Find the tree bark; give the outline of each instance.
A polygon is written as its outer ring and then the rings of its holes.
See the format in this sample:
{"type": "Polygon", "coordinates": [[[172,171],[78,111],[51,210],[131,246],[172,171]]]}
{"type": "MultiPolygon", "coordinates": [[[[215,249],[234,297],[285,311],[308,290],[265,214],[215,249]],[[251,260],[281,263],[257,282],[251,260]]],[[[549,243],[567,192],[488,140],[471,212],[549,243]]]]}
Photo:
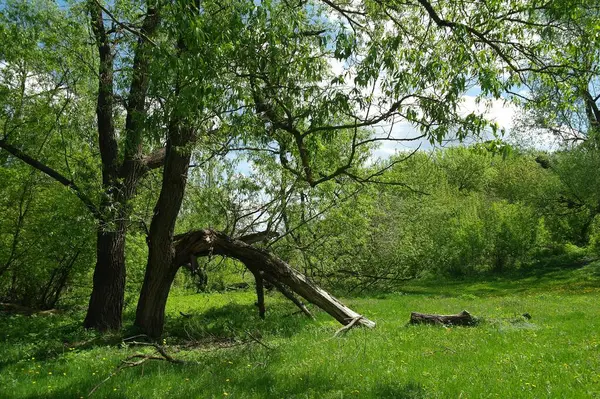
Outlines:
{"type": "MultiPolygon", "coordinates": [[[[269,252],[252,246],[241,240],[233,239],[222,233],[209,229],[195,231],[172,237],[172,245],[168,245],[169,226],[165,226],[168,230],[151,232],[151,253],[137,310],[135,324],[146,334],[155,338],[160,337],[163,331],[165,310],[169,290],[178,269],[189,262],[190,256],[207,256],[211,254],[227,256],[240,260],[255,275],[261,275],[265,280],[289,287],[294,292],[322,309],[344,325],[352,324],[373,328],[375,323],[347,307],[327,292],[311,282],[303,275],[269,252]],[[155,243],[162,243],[157,253],[154,248],[155,243]]],[[[160,213],[158,212],[153,220],[153,226],[159,228],[160,213]]],[[[160,210],[160,198],[156,211],[160,210]]]]}
{"type": "Polygon", "coordinates": [[[411,313],[410,324],[423,324],[444,325],[467,326],[471,326],[477,324],[477,319],[465,310],[458,314],[452,315],[447,315],[425,314],[414,312],[411,313]]]}
{"type": "Polygon", "coordinates": [[[158,8],[149,6],[141,27],[132,67],[133,71],[126,108],[127,114],[125,126],[125,149],[122,163],[119,154],[119,145],[113,115],[115,111],[114,82],[115,41],[110,30],[105,30],[103,10],[99,2],[88,1],[90,22],[98,55],[98,89],[96,107],[98,142],[101,161],[103,198],[99,206],[71,179],[7,142],[5,137],[0,139],[0,148],[72,190],[85,205],[98,222],[97,243],[97,257],[89,306],[84,323],[86,327],[101,330],[116,330],[120,329],[125,283],[124,246],[127,226],[126,221],[129,215],[128,202],[135,194],[137,183],[148,170],[157,168],[163,165],[165,151],[161,149],[146,156],[142,153],[142,142],[143,122],[146,116],[146,100],[149,83],[149,67],[152,61],[149,49],[149,37],[155,33],[160,22],[158,8]]]}
{"type": "Polygon", "coordinates": [[[300,310],[303,313],[310,319],[314,320],[315,319],[311,312],[307,308],[304,303],[303,303],[284,285],[275,280],[271,280],[270,283],[278,289],[281,293],[283,295],[289,300],[297,306],[300,310]]]}
{"type": "Polygon", "coordinates": [[[124,300],[125,278],[125,258],[124,254],[125,238],[126,229],[122,226],[115,231],[102,231],[102,226],[97,233],[97,259],[93,279],[93,288],[84,324],[85,328],[92,328],[102,331],[120,330],[122,321],[122,312],[124,300]]]}
{"type": "MultiPolygon", "coordinates": [[[[171,112],[167,133],[167,139],[161,189],[158,200],[155,207],[148,237],[149,252],[145,275],[136,312],[135,325],[150,337],[157,337],[162,334],[164,323],[164,314],[170,288],[180,264],[174,264],[175,252],[173,244],[174,229],[181,206],[187,182],[187,177],[191,155],[191,146],[196,136],[195,130],[186,118],[185,112],[177,107],[171,112]]],[[[175,90],[174,97],[178,98],[181,91],[181,73],[177,69],[174,84],[175,90]]],[[[186,49],[185,40],[181,35],[177,41],[176,49],[178,58],[186,49]]],[[[193,14],[200,10],[199,1],[194,1],[187,11],[193,14]]],[[[190,255],[185,261],[189,261],[190,255]]]]}
{"type": "MultiPolygon", "coordinates": [[[[149,252],[145,276],[136,312],[135,325],[150,337],[158,337],[162,334],[164,322],[164,313],[170,288],[179,266],[184,263],[174,264],[175,250],[173,246],[173,236],[175,224],[181,205],[186,186],[191,150],[188,145],[194,135],[193,130],[175,119],[172,123],[167,144],[161,191],[155,207],[148,238],[149,252]]],[[[189,255],[183,263],[189,262],[189,255]]]]}
{"type": "Polygon", "coordinates": [[[123,219],[119,220],[116,216],[124,211],[124,202],[120,201],[122,184],[117,181],[119,165],[119,151],[113,115],[114,107],[114,77],[113,72],[114,62],[113,45],[105,29],[102,11],[98,4],[90,2],[90,20],[99,57],[98,86],[96,109],[98,140],[101,158],[103,197],[98,218],[97,245],[97,256],[93,279],[93,287],[84,324],[85,328],[93,328],[100,331],[119,330],[121,326],[122,310],[124,300],[125,272],[124,254],[126,227],[123,219]]]}

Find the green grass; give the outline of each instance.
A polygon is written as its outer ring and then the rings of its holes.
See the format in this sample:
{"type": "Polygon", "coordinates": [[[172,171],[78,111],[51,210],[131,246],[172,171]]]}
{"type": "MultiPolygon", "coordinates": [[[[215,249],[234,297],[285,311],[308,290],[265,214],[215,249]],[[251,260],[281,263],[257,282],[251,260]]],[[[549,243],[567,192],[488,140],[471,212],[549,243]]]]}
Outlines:
{"type": "MultiPolygon", "coordinates": [[[[594,263],[582,268],[529,274],[518,278],[463,281],[441,281],[410,283],[397,293],[377,294],[345,300],[349,305],[379,323],[374,330],[354,329],[340,339],[332,337],[339,325],[325,314],[317,312],[318,322],[313,322],[293,313],[295,309],[276,295],[267,296],[267,321],[257,319],[252,291],[214,294],[176,295],[169,299],[166,343],[171,354],[188,362],[182,365],[151,360],[142,366],[122,370],[98,389],[91,397],[139,398],[460,398],[600,398],[600,290],[599,265],[594,263]],[[484,319],[477,327],[451,328],[406,325],[410,312],[455,313],[465,309],[484,319]],[[525,312],[532,314],[529,322],[518,316],[525,312]],[[250,336],[259,338],[270,350],[253,341],[250,336]],[[179,311],[191,313],[191,318],[180,317],[179,311]]],[[[56,316],[1,316],[0,322],[3,328],[0,357],[0,398],[86,398],[91,389],[112,373],[124,357],[145,349],[119,346],[120,336],[99,336],[80,328],[81,313],[56,316]]]]}

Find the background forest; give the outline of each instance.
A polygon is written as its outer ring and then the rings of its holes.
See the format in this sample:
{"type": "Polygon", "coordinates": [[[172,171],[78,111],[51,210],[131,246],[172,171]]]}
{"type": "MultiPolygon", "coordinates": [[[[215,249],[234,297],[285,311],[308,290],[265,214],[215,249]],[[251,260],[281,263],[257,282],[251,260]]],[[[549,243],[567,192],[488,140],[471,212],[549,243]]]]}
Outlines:
{"type": "MultiPolygon", "coordinates": [[[[278,179],[263,169],[244,175],[233,164],[227,169],[192,170],[190,185],[180,216],[181,231],[199,225],[229,231],[246,232],[271,222],[283,201],[286,206],[281,218],[282,235],[268,247],[324,286],[341,293],[398,289],[407,279],[472,277],[479,275],[509,275],[542,265],[564,255],[564,260],[598,256],[600,233],[597,219],[600,187],[598,153],[582,148],[571,148],[550,153],[505,146],[498,150],[488,143],[429,151],[395,154],[393,159],[403,159],[389,171],[381,184],[352,184],[286,192],[284,199],[279,197],[278,179]],[[228,177],[224,186],[210,185],[210,179],[217,173],[228,177]]],[[[71,193],[21,164],[15,163],[12,167],[3,169],[2,248],[2,301],[43,309],[58,307],[83,306],[89,294],[93,266],[94,224],[81,215],[81,205],[71,193]]],[[[183,290],[220,291],[242,287],[239,283],[251,281],[242,263],[216,256],[200,263],[207,276],[183,269],[174,286],[183,290]]],[[[148,203],[156,194],[150,181],[135,205],[134,224],[127,239],[128,299],[133,305],[142,283],[147,249],[144,226],[150,211],[148,203]]]]}

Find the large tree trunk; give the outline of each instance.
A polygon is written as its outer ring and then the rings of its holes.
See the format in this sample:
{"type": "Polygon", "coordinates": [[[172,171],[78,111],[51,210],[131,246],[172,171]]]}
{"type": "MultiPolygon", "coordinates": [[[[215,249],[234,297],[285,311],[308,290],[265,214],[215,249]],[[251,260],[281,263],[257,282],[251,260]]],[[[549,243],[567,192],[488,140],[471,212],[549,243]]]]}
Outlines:
{"type": "MultiPolygon", "coordinates": [[[[162,333],[164,322],[164,313],[170,288],[178,268],[173,262],[175,255],[173,244],[173,235],[176,222],[181,206],[187,182],[187,176],[191,154],[191,145],[195,138],[195,130],[186,119],[185,113],[180,109],[174,109],[171,114],[167,134],[167,139],[160,195],[155,207],[148,238],[149,254],[144,280],[136,312],[135,325],[150,337],[159,337],[162,333]]],[[[177,52],[178,56],[186,50],[185,41],[181,35],[177,41],[177,52]]],[[[181,88],[181,78],[176,70],[175,86],[175,99],[179,96],[181,88]]],[[[190,4],[189,12],[199,11],[199,0],[190,4]]]]}
{"type": "Polygon", "coordinates": [[[124,295],[125,277],[124,250],[126,229],[124,219],[110,217],[122,212],[115,212],[115,205],[123,205],[125,202],[118,202],[119,190],[118,176],[119,162],[118,142],[113,115],[114,108],[113,65],[114,59],[113,44],[105,28],[102,11],[99,5],[90,4],[90,21],[95,40],[99,58],[98,81],[98,90],[96,108],[99,149],[102,163],[102,183],[104,195],[100,209],[105,214],[99,213],[97,240],[97,258],[94,273],[92,291],[84,326],[102,331],[120,329],[124,295]]]}
{"type": "MultiPolygon", "coordinates": [[[[146,112],[146,100],[149,83],[149,69],[151,61],[150,39],[160,23],[159,10],[149,5],[140,30],[132,68],[131,81],[126,106],[125,135],[121,131],[120,138],[125,138],[124,157],[119,157],[119,138],[115,129],[114,66],[116,42],[113,29],[105,30],[105,10],[99,2],[89,1],[89,16],[98,57],[98,90],[96,108],[99,150],[101,158],[102,186],[104,191],[102,203],[98,206],[73,180],[9,143],[4,138],[0,138],[0,148],[71,189],[85,205],[99,223],[97,237],[97,258],[93,281],[93,287],[87,315],[84,323],[85,327],[101,330],[116,330],[120,328],[125,284],[124,250],[126,231],[126,221],[129,215],[128,202],[133,196],[139,179],[149,170],[161,167],[164,159],[164,148],[144,157],[142,142],[146,112]]],[[[0,269],[0,274],[10,267],[10,261],[0,269]]]]}
{"type": "MultiPolygon", "coordinates": [[[[148,238],[149,252],[145,275],[136,313],[135,325],[150,337],[159,337],[162,333],[164,322],[164,312],[170,288],[179,266],[174,264],[175,251],[173,245],[173,236],[175,224],[182,202],[186,184],[191,151],[188,145],[193,136],[193,129],[182,126],[179,121],[173,121],[171,127],[166,151],[161,192],[155,208],[148,238]]],[[[186,262],[191,258],[187,257],[186,262]]]]}
{"type": "MultiPolygon", "coordinates": [[[[323,309],[343,324],[362,325],[374,328],[376,324],[348,308],[326,292],[311,282],[304,276],[270,253],[253,247],[239,240],[233,240],[225,235],[212,230],[205,230],[194,232],[175,238],[173,234],[177,216],[179,212],[185,189],[192,144],[195,136],[194,131],[187,122],[184,110],[173,109],[169,126],[160,197],[155,207],[148,240],[149,254],[145,276],[136,313],[135,325],[151,337],[159,337],[162,333],[164,322],[164,312],[170,287],[177,271],[180,266],[188,263],[192,256],[206,255],[211,252],[236,258],[243,262],[255,276],[262,276],[265,280],[288,286],[293,291],[323,309]]],[[[177,52],[179,56],[187,49],[182,35],[177,42],[177,52]]],[[[196,1],[187,9],[191,16],[200,11],[200,1],[196,1]]],[[[181,81],[177,75],[174,84],[175,89],[174,98],[179,96],[181,81]]],[[[309,169],[307,171],[308,180],[312,181],[309,169]]],[[[301,157],[305,160],[304,154],[301,150],[301,157]]]]}
{"type": "Polygon", "coordinates": [[[157,338],[162,334],[164,322],[166,305],[171,286],[177,272],[177,268],[171,267],[162,267],[156,257],[152,257],[148,262],[144,281],[137,308],[136,314],[135,325],[141,329],[148,336],[157,338]]]}
{"type": "Polygon", "coordinates": [[[88,310],[84,323],[85,328],[94,328],[101,331],[118,330],[121,326],[125,284],[125,259],[124,255],[125,239],[125,228],[123,226],[116,231],[106,232],[100,226],[97,235],[97,259],[93,279],[93,288],[89,303],[88,310]]]}

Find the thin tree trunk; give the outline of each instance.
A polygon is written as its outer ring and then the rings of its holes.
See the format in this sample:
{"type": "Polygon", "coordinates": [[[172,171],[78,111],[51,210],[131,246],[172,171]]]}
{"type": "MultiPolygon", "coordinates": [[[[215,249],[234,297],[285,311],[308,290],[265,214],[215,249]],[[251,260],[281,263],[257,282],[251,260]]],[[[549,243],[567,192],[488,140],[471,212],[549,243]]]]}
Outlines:
{"type": "Polygon", "coordinates": [[[55,287],[54,292],[52,297],[46,305],[44,310],[54,309],[57,303],[60,298],[62,292],[66,286],[70,275],[77,260],[81,252],[80,248],[70,260],[68,264],[61,268],[58,280],[55,287]]]}
{"type": "Polygon", "coordinates": [[[297,298],[295,296],[287,287],[280,283],[276,280],[271,280],[270,283],[278,289],[281,293],[283,295],[292,302],[309,318],[314,320],[316,318],[312,314],[307,308],[304,303],[303,303],[297,298]]]}
{"type": "Polygon", "coordinates": [[[263,278],[260,272],[254,274],[256,284],[257,302],[256,304],[258,308],[259,312],[259,317],[264,320],[266,311],[265,307],[264,290],[263,278]]]}

